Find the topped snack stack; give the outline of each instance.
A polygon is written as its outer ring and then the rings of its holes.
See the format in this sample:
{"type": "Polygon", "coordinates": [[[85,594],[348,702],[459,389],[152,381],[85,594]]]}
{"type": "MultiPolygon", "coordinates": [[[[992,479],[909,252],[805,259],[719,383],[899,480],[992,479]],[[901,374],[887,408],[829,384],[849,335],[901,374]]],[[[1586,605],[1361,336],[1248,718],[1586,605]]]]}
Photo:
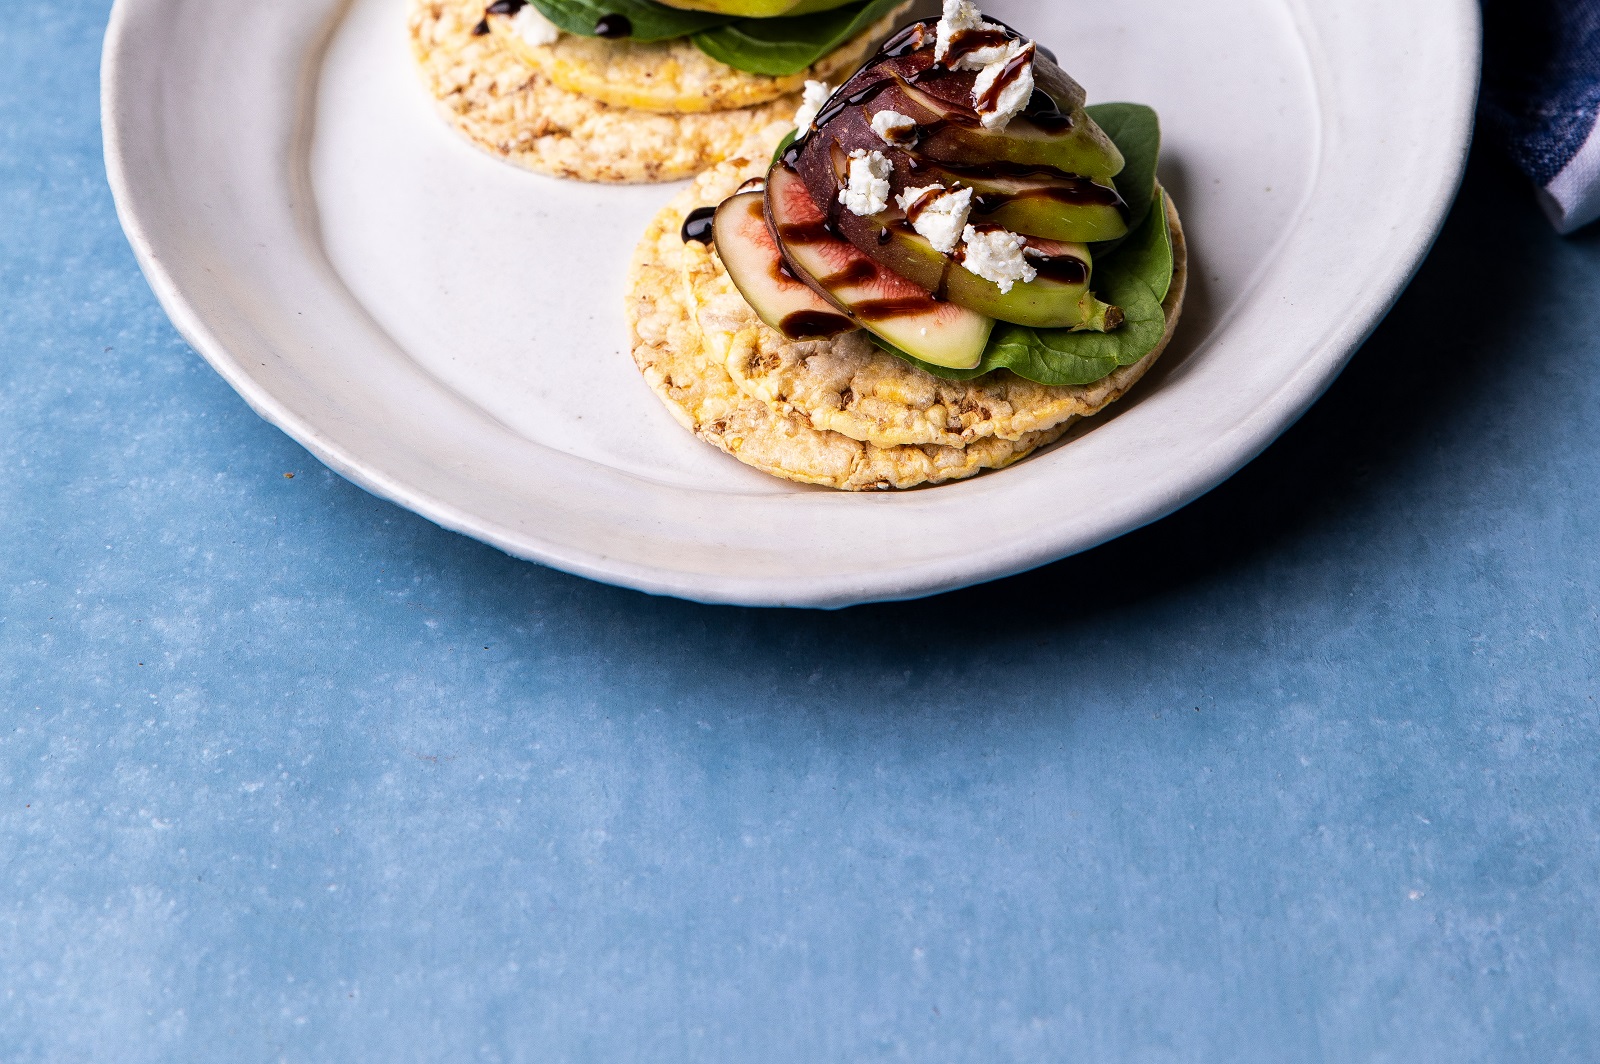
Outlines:
{"type": "Polygon", "coordinates": [[[868,57],[911,3],[905,0],[412,0],[410,25],[414,51],[430,88],[453,124],[484,149],[533,170],[585,180],[648,181],[683,178],[730,157],[766,136],[796,108],[806,81],[844,77],[868,57]]]}
{"type": "Polygon", "coordinates": [[[672,410],[698,434],[752,465],[792,479],[849,488],[903,487],[951,479],[1017,460],[1122,395],[1162,353],[1181,310],[1187,262],[1177,212],[1154,178],[1161,136],[1154,111],[1132,103],[1085,107],[1085,91],[1036,43],[982,16],[968,0],[946,0],[942,18],[909,25],[836,92],[809,102],[773,161],[731,161],[704,177],[661,216],[636,257],[634,283],[635,358],[672,410]],[[676,265],[682,277],[681,309],[655,288],[676,265]],[[690,317],[694,330],[676,339],[663,335],[664,315],[690,317]],[[677,244],[664,234],[678,220],[677,244]]]}

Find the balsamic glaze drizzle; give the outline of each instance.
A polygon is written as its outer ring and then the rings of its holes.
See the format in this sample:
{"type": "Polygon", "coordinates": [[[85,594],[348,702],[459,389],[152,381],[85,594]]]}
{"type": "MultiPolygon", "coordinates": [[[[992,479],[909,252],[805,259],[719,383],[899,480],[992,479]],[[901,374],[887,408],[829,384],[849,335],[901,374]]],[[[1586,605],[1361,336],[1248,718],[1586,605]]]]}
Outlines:
{"type": "Polygon", "coordinates": [[[712,206],[697,208],[688,214],[681,230],[682,242],[697,242],[708,245],[713,242],[714,219],[718,208],[712,206]]]}
{"type": "Polygon", "coordinates": [[[601,17],[596,23],[594,30],[596,36],[607,39],[624,39],[632,36],[633,30],[631,20],[621,14],[609,14],[601,17]]]}

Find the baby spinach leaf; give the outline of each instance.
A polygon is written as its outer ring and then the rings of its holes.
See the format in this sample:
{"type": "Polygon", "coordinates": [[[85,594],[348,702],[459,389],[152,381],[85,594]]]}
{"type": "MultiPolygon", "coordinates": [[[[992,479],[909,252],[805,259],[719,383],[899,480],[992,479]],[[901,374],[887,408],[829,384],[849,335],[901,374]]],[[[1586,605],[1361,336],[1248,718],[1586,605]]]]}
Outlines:
{"type": "Polygon", "coordinates": [[[742,19],[694,33],[694,43],[710,57],[742,71],[755,74],[781,77],[799,73],[856,37],[895,9],[902,0],[867,0],[831,10],[800,16],[759,19],[742,19]]]}
{"type": "Polygon", "coordinates": [[[1126,164],[1122,172],[1114,179],[1119,193],[1128,205],[1130,224],[1137,226],[1142,222],[1152,200],[1161,145],[1161,135],[1159,119],[1155,111],[1147,106],[1128,103],[1106,103],[1087,106],[1085,110],[1120,149],[1126,164]]]}
{"type": "Polygon", "coordinates": [[[650,0],[529,0],[550,21],[563,30],[576,35],[594,37],[597,23],[607,15],[620,15],[628,19],[632,29],[629,39],[648,42],[679,38],[737,21],[735,16],[673,8],[650,0]]]}

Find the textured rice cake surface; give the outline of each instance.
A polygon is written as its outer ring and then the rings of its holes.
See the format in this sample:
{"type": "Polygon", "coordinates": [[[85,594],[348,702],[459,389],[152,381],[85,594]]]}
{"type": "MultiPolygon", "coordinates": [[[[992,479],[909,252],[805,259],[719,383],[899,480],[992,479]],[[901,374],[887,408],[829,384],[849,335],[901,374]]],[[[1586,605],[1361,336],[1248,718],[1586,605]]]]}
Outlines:
{"type": "MultiPolygon", "coordinates": [[[[781,413],[768,403],[745,392],[729,375],[721,361],[709,354],[690,304],[684,277],[682,222],[693,207],[716,201],[710,188],[722,188],[722,175],[707,175],[682,193],[655,218],[633,256],[626,310],[632,332],[632,354],[648,383],[680,423],[701,438],[754,468],[795,481],[849,490],[907,488],[971,477],[987,469],[1008,466],[1065,434],[1066,424],[1009,441],[987,436],[962,447],[930,445],[881,447],[813,426],[803,415],[781,413]]],[[[761,165],[753,160],[731,164],[738,173],[761,165]]]]}
{"type": "MultiPolygon", "coordinates": [[[[1169,343],[1182,308],[1187,278],[1186,249],[1178,214],[1168,201],[1174,239],[1175,275],[1164,307],[1168,327],[1161,343],[1138,363],[1119,368],[1103,380],[1083,386],[1045,386],[1001,370],[970,381],[947,381],[879,350],[859,331],[824,341],[791,341],[761,321],[734,286],[713,249],[695,242],[684,247],[685,284],[709,354],[748,396],[762,400],[781,416],[798,416],[814,426],[882,447],[913,445],[968,446],[981,439],[1018,440],[1093,415],[1124,395],[1156,361],[1169,343]]],[[[743,165],[730,161],[705,174],[695,185],[702,198],[693,207],[720,203],[748,178],[764,173],[764,163],[743,165]]]]}
{"type": "Polygon", "coordinates": [[[806,71],[787,77],[771,77],[739,71],[708,56],[687,39],[653,42],[591,38],[564,33],[551,45],[531,45],[515,32],[510,16],[489,16],[492,33],[510,50],[560,88],[619,107],[669,113],[693,113],[749,107],[791,97],[802,90],[807,79],[837,83],[855,72],[875,51],[911,6],[909,0],[861,35],[822,58],[806,71]]]}
{"type": "Polygon", "coordinates": [[[671,115],[615,107],[560,88],[525,63],[495,33],[476,37],[472,30],[484,16],[485,0],[412,0],[408,19],[413,51],[426,84],[449,121],[470,140],[489,153],[531,170],[570,179],[619,183],[671,181],[689,177],[728,158],[749,153],[751,144],[769,144],[790,128],[800,96],[788,95],[758,106],[729,111],[671,115]]]}

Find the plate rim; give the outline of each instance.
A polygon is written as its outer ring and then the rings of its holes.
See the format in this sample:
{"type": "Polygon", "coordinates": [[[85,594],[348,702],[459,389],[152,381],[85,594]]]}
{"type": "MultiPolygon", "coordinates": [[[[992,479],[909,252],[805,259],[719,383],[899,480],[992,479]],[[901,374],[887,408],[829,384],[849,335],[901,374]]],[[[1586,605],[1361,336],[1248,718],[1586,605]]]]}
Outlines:
{"type": "MultiPolygon", "coordinates": [[[[499,527],[447,500],[401,480],[334,441],[289,406],[246,369],[211,328],[162,259],[151,227],[134,206],[136,177],[130,170],[119,97],[126,89],[122,73],[134,8],[144,0],[114,0],[101,55],[102,136],[107,176],[120,221],[143,274],[174,326],[260,417],[281,430],[344,478],[445,528],[484,542],[511,555],[609,584],[706,603],[754,606],[838,607],[919,598],[1014,575],[1090,549],[1163,518],[1214,489],[1252,461],[1315,404],[1403,293],[1435,242],[1463,181],[1471,145],[1481,76],[1481,14],[1475,0],[1437,0],[1440,7],[1453,10],[1464,32],[1462,50],[1473,58],[1456,87],[1453,112],[1442,123],[1457,151],[1440,165],[1440,177],[1417,212],[1410,238],[1380,283],[1367,285],[1352,310],[1303,356],[1297,369],[1206,451],[1226,438],[1229,456],[1189,475],[1182,487],[1132,513],[1110,521],[1097,536],[1003,543],[954,567],[947,556],[866,573],[836,573],[796,588],[791,579],[714,574],[660,565],[642,565],[530,533],[499,527]]],[[[308,65],[313,71],[349,5],[336,4],[308,65]]],[[[1322,176],[1328,132],[1318,134],[1319,165],[1305,194],[1310,201],[1322,176]]],[[[1314,56],[1312,76],[1319,102],[1326,87],[1314,56]]],[[[1284,0],[1306,42],[1298,0],[1284,0]]],[[[309,101],[302,101],[296,124],[305,122],[309,101]]],[[[1268,266],[1282,253],[1281,243],[1268,259],[1268,266]]]]}

